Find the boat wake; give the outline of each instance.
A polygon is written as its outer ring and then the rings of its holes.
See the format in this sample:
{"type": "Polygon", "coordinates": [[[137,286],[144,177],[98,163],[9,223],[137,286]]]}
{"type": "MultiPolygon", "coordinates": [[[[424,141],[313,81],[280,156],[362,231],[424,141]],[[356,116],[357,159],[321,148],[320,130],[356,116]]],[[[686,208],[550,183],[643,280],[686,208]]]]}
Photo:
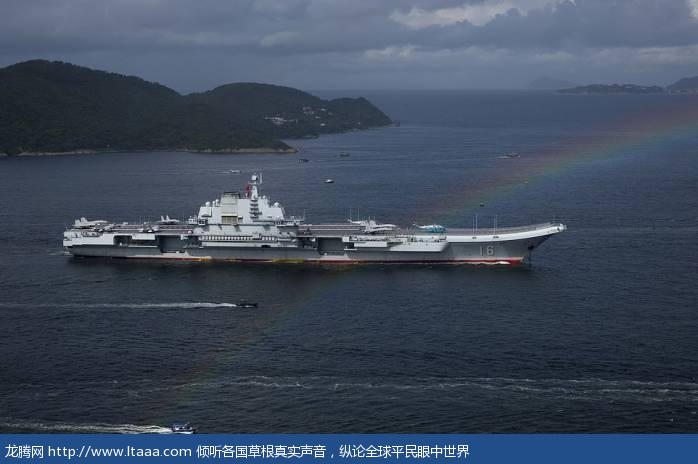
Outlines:
{"type": "Polygon", "coordinates": [[[59,249],[59,250],[52,249],[48,254],[51,256],[70,256],[70,254],[67,250],[63,249],[59,249]]]}
{"type": "Polygon", "coordinates": [[[162,308],[167,309],[189,309],[212,308],[232,308],[237,307],[237,304],[233,303],[193,302],[172,302],[170,303],[132,303],[114,304],[108,303],[93,305],[86,305],[86,307],[120,308],[131,309],[158,309],[162,308]]]}
{"type": "Polygon", "coordinates": [[[13,308],[56,308],[87,309],[105,308],[108,309],[195,309],[218,308],[236,308],[242,306],[236,303],[217,302],[160,302],[156,303],[73,303],[69,304],[49,303],[0,303],[0,308],[4,307],[13,308]]]}
{"type": "Polygon", "coordinates": [[[69,423],[44,421],[32,421],[5,419],[0,418],[0,430],[9,433],[29,432],[38,433],[74,433],[97,434],[168,434],[172,433],[170,428],[154,425],[116,424],[96,423],[69,423]]]}

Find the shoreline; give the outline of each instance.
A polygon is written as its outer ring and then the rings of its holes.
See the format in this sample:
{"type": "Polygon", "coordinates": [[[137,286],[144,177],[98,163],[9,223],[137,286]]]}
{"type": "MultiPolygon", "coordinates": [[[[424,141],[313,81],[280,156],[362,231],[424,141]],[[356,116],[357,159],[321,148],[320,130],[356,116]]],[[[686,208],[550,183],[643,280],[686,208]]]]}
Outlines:
{"type": "Polygon", "coordinates": [[[5,153],[0,153],[0,157],[32,157],[51,156],[74,155],[93,155],[117,153],[130,153],[171,152],[184,153],[207,154],[294,154],[298,152],[297,148],[292,147],[283,149],[265,148],[208,149],[193,150],[195,149],[163,149],[141,150],[96,150],[84,149],[50,152],[52,151],[30,152],[24,152],[14,155],[9,155],[5,153]]]}
{"type": "MultiPolygon", "coordinates": [[[[235,155],[236,154],[295,154],[300,151],[292,145],[287,148],[272,148],[268,147],[246,148],[208,149],[190,149],[184,148],[152,149],[110,150],[81,149],[62,151],[47,151],[25,152],[11,155],[0,152],[0,158],[29,157],[57,156],[68,155],[92,155],[122,153],[155,153],[172,152],[179,153],[235,155]]],[[[316,139],[325,135],[341,134],[350,132],[393,127],[400,127],[399,121],[393,121],[389,124],[380,126],[372,126],[363,128],[337,132],[332,132],[295,137],[289,140],[295,140],[316,139]]]]}

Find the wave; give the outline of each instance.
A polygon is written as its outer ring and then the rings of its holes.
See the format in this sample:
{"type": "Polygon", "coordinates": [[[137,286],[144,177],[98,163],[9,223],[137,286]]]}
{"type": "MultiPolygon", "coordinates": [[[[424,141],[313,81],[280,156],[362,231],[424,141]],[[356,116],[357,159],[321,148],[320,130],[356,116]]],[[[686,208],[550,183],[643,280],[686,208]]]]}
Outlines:
{"type": "MultiPolygon", "coordinates": [[[[409,402],[417,398],[438,398],[442,401],[460,401],[464,398],[486,398],[490,401],[512,401],[572,404],[577,402],[604,404],[623,403],[641,405],[667,405],[671,408],[686,408],[694,416],[698,411],[698,382],[659,382],[651,381],[588,379],[548,379],[467,377],[449,378],[415,378],[402,380],[378,378],[266,376],[256,375],[223,377],[182,382],[177,379],[145,379],[130,381],[105,380],[97,381],[70,381],[65,383],[17,385],[15,399],[36,400],[44,397],[54,402],[80,394],[114,398],[125,397],[159,398],[194,392],[198,395],[252,397],[287,395],[299,398],[312,398],[319,401],[371,397],[378,401],[389,399],[409,402]]],[[[66,424],[58,423],[3,421],[0,417],[0,432],[20,429],[72,433],[166,433],[167,429],[160,426],[121,424],[66,424]]]]}
{"type": "Polygon", "coordinates": [[[412,378],[400,383],[377,378],[367,379],[359,379],[335,377],[306,376],[300,377],[286,376],[272,377],[260,375],[222,378],[184,383],[178,383],[171,379],[139,379],[135,380],[109,379],[86,381],[71,381],[63,383],[19,384],[23,389],[39,388],[37,389],[74,387],[83,389],[98,388],[112,388],[148,391],[194,388],[201,389],[209,388],[213,389],[228,386],[253,386],[269,388],[301,388],[323,390],[356,389],[382,389],[423,391],[430,390],[455,390],[471,388],[532,393],[575,394],[589,393],[620,394],[626,393],[667,395],[678,394],[694,397],[698,402],[698,383],[690,382],[662,382],[652,381],[588,379],[548,379],[469,377],[443,378],[412,378]]]}
{"type": "MultiPolygon", "coordinates": [[[[611,401],[624,400],[643,403],[678,401],[698,404],[698,383],[690,382],[665,382],[626,380],[584,379],[548,379],[467,377],[451,378],[415,378],[402,382],[376,378],[368,379],[360,379],[329,377],[284,377],[246,376],[210,380],[205,382],[196,382],[163,386],[153,386],[155,390],[179,389],[216,390],[223,388],[250,388],[263,390],[284,389],[304,389],[329,392],[343,392],[348,393],[369,390],[394,394],[399,391],[407,394],[434,391],[457,395],[481,391],[497,395],[548,400],[572,400],[611,401]]],[[[150,389],[146,386],[142,385],[146,391],[150,389]]]]}
{"type": "MultiPolygon", "coordinates": [[[[486,391],[490,394],[499,394],[509,396],[535,397],[539,399],[556,400],[587,400],[610,401],[624,400],[644,403],[674,401],[683,401],[698,403],[698,384],[690,382],[623,381],[596,379],[538,379],[488,378],[433,378],[413,379],[407,382],[386,382],[375,380],[359,382],[348,379],[327,379],[299,379],[294,382],[290,379],[273,381],[255,382],[254,385],[273,387],[310,388],[317,388],[335,391],[372,390],[415,392],[416,393],[436,390],[460,395],[466,391],[472,392],[477,390],[486,391]]],[[[248,384],[254,384],[248,379],[248,384]]]]}
{"type": "Polygon", "coordinates": [[[0,430],[5,430],[10,433],[14,430],[20,430],[38,432],[43,433],[47,432],[70,433],[89,433],[112,434],[168,434],[172,432],[169,427],[153,425],[118,424],[96,423],[69,423],[45,421],[31,421],[7,419],[0,419],[0,430]]]}

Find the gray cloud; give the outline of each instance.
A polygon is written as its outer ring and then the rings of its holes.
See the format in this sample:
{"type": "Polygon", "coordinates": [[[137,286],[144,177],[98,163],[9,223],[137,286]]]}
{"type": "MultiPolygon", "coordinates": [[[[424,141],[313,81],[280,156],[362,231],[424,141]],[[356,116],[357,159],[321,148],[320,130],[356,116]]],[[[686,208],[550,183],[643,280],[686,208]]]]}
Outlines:
{"type": "Polygon", "coordinates": [[[695,0],[421,0],[409,2],[394,0],[353,1],[349,0],[124,0],[0,0],[0,64],[39,57],[67,60],[112,71],[134,73],[189,92],[232,80],[264,80],[308,88],[418,86],[445,86],[450,81],[438,73],[448,72],[460,77],[464,87],[517,86],[541,75],[570,78],[600,80],[670,80],[688,73],[698,74],[698,24],[695,0]],[[503,78],[500,72],[516,68],[516,75],[503,78]]]}

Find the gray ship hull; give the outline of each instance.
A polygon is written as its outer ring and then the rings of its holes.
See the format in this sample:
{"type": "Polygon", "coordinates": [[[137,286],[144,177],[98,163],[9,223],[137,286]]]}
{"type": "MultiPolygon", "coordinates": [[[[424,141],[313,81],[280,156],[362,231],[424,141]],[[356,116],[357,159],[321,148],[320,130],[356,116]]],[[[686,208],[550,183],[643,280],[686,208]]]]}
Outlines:
{"type": "Polygon", "coordinates": [[[122,247],[94,245],[78,245],[67,248],[73,256],[192,261],[207,261],[230,262],[347,264],[374,263],[428,264],[449,263],[491,264],[520,264],[529,257],[531,252],[547,239],[550,235],[507,241],[481,241],[473,243],[448,243],[443,250],[426,252],[414,251],[350,250],[336,250],[320,251],[316,248],[303,248],[281,247],[271,248],[203,247],[197,248],[189,247],[177,249],[163,250],[158,246],[122,247]]]}

